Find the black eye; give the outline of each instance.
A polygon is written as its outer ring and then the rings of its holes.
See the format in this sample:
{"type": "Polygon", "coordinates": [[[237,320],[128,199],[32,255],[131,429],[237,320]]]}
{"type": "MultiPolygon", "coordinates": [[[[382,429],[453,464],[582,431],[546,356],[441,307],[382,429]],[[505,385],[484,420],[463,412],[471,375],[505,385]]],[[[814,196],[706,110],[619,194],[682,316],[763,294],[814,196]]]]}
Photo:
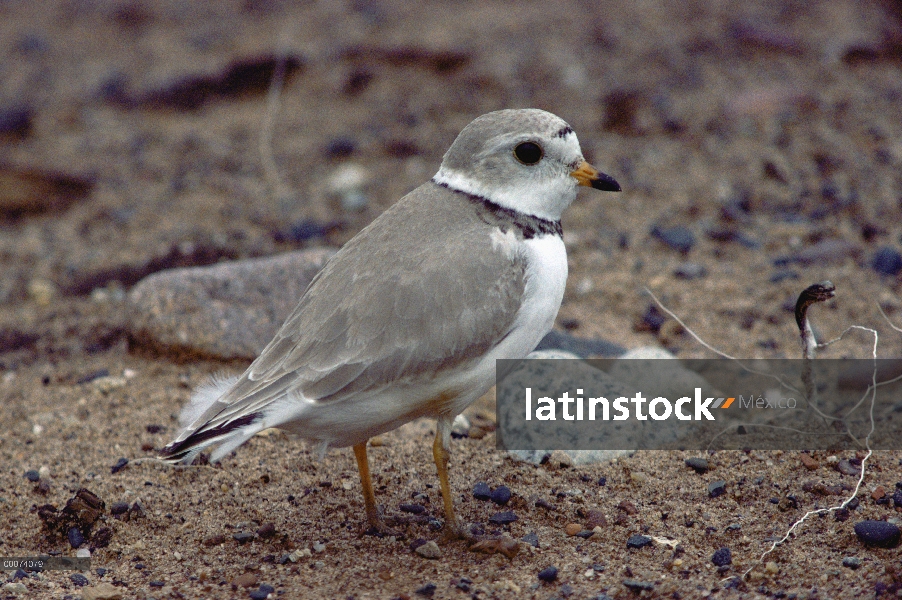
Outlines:
{"type": "Polygon", "coordinates": [[[543,156],[543,151],[540,145],[533,142],[524,142],[517,145],[514,150],[515,157],[522,163],[528,165],[533,165],[539,162],[543,156]]]}

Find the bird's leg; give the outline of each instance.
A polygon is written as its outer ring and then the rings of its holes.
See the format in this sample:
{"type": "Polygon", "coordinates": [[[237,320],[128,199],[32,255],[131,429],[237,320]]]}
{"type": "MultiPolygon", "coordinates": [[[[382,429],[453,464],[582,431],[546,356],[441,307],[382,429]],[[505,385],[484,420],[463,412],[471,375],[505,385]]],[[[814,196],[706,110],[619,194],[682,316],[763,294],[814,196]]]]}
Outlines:
{"type": "Polygon", "coordinates": [[[369,526],[367,533],[379,536],[384,536],[397,535],[397,533],[387,528],[380,518],[378,512],[375,500],[375,496],[370,473],[367,455],[367,443],[366,441],[353,446],[361,481],[367,519],[369,526]]]}
{"type": "Polygon", "coordinates": [[[439,478],[446,519],[444,534],[445,539],[466,539],[470,537],[455,516],[451,491],[448,476],[448,471],[450,436],[452,421],[445,417],[439,417],[437,421],[435,440],[433,446],[433,455],[439,478]]]}

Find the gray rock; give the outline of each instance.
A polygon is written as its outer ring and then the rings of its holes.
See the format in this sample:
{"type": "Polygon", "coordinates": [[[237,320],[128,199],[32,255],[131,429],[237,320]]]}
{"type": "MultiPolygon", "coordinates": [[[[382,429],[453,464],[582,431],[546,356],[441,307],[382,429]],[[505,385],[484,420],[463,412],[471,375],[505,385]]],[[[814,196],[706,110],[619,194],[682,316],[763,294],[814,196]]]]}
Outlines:
{"type": "Polygon", "coordinates": [[[310,249],[266,258],[229,262],[207,267],[173,269],[156,273],[140,281],[128,294],[131,336],[137,343],[175,353],[192,353],[224,359],[254,359],[271,339],[298,302],[309,283],[334,253],[334,249],[310,249]]]}
{"type": "Polygon", "coordinates": [[[416,554],[428,559],[439,559],[442,555],[441,550],[435,541],[427,541],[426,543],[419,546],[415,549],[416,554]]]}

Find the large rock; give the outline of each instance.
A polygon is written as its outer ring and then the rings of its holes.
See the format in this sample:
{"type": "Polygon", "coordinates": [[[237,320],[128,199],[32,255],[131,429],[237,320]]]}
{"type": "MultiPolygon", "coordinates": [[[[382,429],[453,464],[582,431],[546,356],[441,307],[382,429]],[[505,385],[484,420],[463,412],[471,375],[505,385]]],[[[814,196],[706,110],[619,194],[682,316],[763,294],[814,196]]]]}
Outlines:
{"type": "Polygon", "coordinates": [[[176,353],[186,353],[225,359],[254,359],[271,339],[298,302],[310,282],[334,253],[335,249],[310,249],[266,258],[228,262],[207,267],[181,268],[158,272],[143,279],[129,293],[128,302],[131,313],[130,328],[131,337],[136,343],[176,353]]]}

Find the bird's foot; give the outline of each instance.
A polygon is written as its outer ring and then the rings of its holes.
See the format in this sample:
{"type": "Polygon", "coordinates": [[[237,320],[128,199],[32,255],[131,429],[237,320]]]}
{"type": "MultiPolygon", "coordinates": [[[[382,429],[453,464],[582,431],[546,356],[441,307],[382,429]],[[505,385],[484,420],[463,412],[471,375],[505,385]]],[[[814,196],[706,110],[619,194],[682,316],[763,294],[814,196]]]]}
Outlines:
{"type": "Polygon", "coordinates": [[[454,520],[452,521],[446,521],[443,530],[441,541],[445,543],[451,542],[459,540],[463,540],[469,543],[473,543],[478,542],[480,538],[472,533],[472,532],[459,521],[454,520]]]}

